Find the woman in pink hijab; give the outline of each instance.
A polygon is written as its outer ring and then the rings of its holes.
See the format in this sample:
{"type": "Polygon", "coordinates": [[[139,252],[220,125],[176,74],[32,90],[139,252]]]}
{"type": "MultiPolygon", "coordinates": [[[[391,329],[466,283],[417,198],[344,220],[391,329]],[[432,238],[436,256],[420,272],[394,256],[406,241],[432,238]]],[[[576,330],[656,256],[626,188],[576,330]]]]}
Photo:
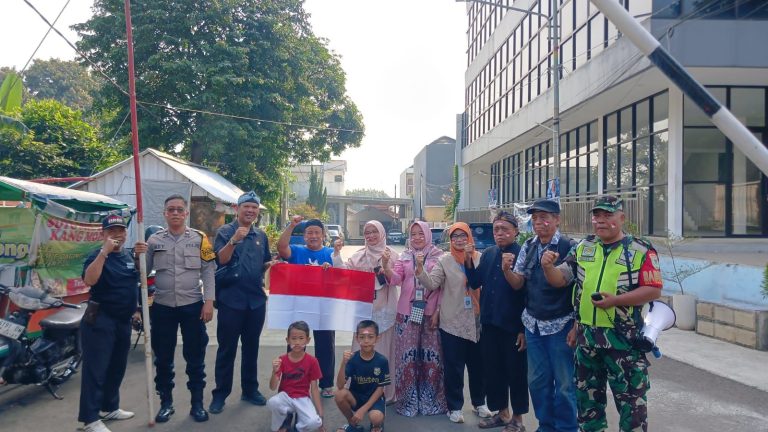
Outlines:
{"type": "Polygon", "coordinates": [[[385,252],[382,259],[387,279],[391,285],[400,285],[401,289],[395,326],[395,358],[390,363],[390,369],[395,371],[396,410],[398,414],[406,416],[446,414],[447,410],[443,379],[443,365],[438,328],[438,307],[441,294],[440,290],[431,291],[424,288],[415,277],[416,258],[424,259],[424,267],[428,273],[436,263],[442,252],[432,244],[432,235],[427,223],[417,220],[409,228],[409,249],[402,253],[392,267],[387,266],[392,258],[385,252]]]}
{"type": "MultiPolygon", "coordinates": [[[[392,264],[397,257],[397,253],[386,245],[386,232],[383,225],[378,221],[373,220],[366,223],[364,227],[365,246],[356,252],[344,263],[337,262],[337,254],[333,256],[335,267],[341,267],[354,270],[373,272],[378,268],[381,275],[385,274],[382,256],[386,253],[390,258],[388,265],[391,271],[392,264]]],[[[389,360],[392,369],[394,354],[394,327],[398,301],[398,294],[397,287],[388,283],[382,284],[376,281],[376,287],[372,318],[379,326],[379,339],[376,345],[375,349],[389,360]]],[[[391,402],[395,400],[395,385],[388,385],[384,390],[386,401],[391,402]]],[[[359,350],[359,345],[355,337],[353,337],[352,346],[352,352],[359,350]]]]}

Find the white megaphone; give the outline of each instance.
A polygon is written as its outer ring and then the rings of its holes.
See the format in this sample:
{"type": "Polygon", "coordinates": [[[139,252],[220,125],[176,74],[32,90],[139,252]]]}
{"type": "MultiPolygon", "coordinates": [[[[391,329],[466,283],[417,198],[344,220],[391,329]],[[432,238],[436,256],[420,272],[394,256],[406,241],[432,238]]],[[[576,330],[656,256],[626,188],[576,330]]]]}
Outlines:
{"type": "Polygon", "coordinates": [[[676,316],[673,310],[666,304],[660,301],[653,301],[649,303],[649,308],[644,320],[644,325],[639,341],[639,348],[645,352],[649,352],[653,350],[656,344],[656,340],[661,332],[670,328],[675,324],[676,316]]]}

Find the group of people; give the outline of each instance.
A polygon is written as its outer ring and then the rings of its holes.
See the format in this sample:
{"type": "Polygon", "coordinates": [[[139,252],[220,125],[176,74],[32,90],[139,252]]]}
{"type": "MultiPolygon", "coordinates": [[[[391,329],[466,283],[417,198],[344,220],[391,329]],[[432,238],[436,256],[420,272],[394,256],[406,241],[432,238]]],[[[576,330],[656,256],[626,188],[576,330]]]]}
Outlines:
{"type": "MultiPolygon", "coordinates": [[[[535,235],[520,246],[517,218],[502,210],[492,220],[495,245],[477,253],[469,226],[461,221],[449,227],[450,253],[433,246],[429,225],[418,220],[409,226],[409,246],[399,255],[386,244],[386,231],[379,221],[368,221],[363,228],[365,245],[345,261],[341,256],[342,240],[326,248],[322,221],[294,217],[277,241],[278,256],[289,263],[339,267],[376,273],[372,318],[359,324],[351,348],[336,373],[334,331],[314,330],[315,356],[304,355],[310,330],[304,322],[293,323],[287,334],[288,353],[274,360],[270,388],[279,392],[268,402],[260,392],[256,376],[259,338],[265,319],[267,297],[262,287],[264,273],[273,263],[266,235],[253,224],[259,213],[259,198],[251,191],[238,199],[237,220],[220,228],[212,246],[204,234],[183,224],[189,209],[183,197],[171,196],[165,202],[166,229],[135,245],[135,254],[147,253],[147,272],[155,268],[157,291],[151,313],[157,389],[162,404],[155,420],[167,422],[174,413],[171,395],[176,331],[181,327],[191,401],[190,415],[198,422],[209,419],[201,398],[205,384],[204,352],[208,340],[204,324],[212,318],[214,299],[218,310],[218,348],[210,413],[221,413],[232,388],[234,360],[239,339],[242,344],[241,388],[243,401],[270,406],[273,431],[288,431],[294,421],[299,432],[323,429],[321,397],[333,397],[349,423],[338,430],[358,432],[367,413],[373,431],[382,431],[386,404],[403,416],[446,414],[451,422],[463,423],[465,369],[473,412],[482,418],[479,428],[503,428],[503,432],[524,432],[523,415],[529,412],[529,394],[541,432],[606,430],[606,385],[610,385],[620,417],[619,431],[647,431],[646,393],[649,387],[646,354],[634,343],[642,328],[641,307],[660,295],[661,282],[657,254],[649,243],[623,233],[623,201],[615,196],[598,197],[590,214],[595,233],[577,243],[559,232],[560,208],[556,201],[538,200],[528,209],[535,235]],[[237,268],[235,282],[213,283],[217,268],[237,268]],[[299,222],[304,225],[304,245],[292,245],[289,238],[299,222]]],[[[79,419],[88,431],[109,431],[101,420],[128,418],[134,414],[119,408],[119,385],[125,370],[131,313],[136,310],[137,261],[123,250],[125,223],[111,216],[104,220],[105,244],[84,263],[84,281],[91,286],[92,301],[102,306],[94,323],[83,322],[83,385],[79,419]]]]}

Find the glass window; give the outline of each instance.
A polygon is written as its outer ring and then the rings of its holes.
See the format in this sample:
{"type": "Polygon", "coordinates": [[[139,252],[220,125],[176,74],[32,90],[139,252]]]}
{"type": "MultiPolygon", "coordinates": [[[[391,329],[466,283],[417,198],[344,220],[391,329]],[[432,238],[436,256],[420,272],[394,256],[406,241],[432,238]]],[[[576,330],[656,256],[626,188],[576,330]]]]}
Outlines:
{"type": "Polygon", "coordinates": [[[633,143],[631,141],[621,145],[620,162],[620,175],[619,186],[622,188],[630,187],[634,185],[633,180],[633,173],[634,169],[633,160],[633,143]]]}
{"type": "Polygon", "coordinates": [[[588,28],[589,27],[585,26],[577,31],[575,39],[575,63],[576,63],[575,67],[577,68],[584,64],[587,60],[587,53],[589,49],[588,44],[588,28]]]}
{"type": "MultiPolygon", "coordinates": [[[[761,193],[761,185],[762,175],[758,168],[734,145],[733,154],[733,182],[731,203],[732,207],[733,230],[732,235],[757,235],[762,234],[762,226],[761,221],[763,220],[762,203],[764,197],[761,193]]],[[[762,139],[762,134],[757,134],[758,141],[762,139]]]]}
{"type": "Polygon", "coordinates": [[[589,159],[589,155],[583,155],[578,157],[578,164],[577,173],[578,179],[577,184],[579,194],[585,194],[588,190],[589,167],[588,163],[589,159]]]}
{"type": "Polygon", "coordinates": [[[633,138],[632,127],[632,107],[630,106],[620,111],[620,121],[619,128],[620,126],[619,142],[625,142],[633,138]]]}
{"type": "Polygon", "coordinates": [[[653,192],[652,201],[653,199],[653,235],[663,236],[667,237],[667,221],[668,201],[667,185],[657,186],[652,188],[653,192]]]}
{"type": "Polygon", "coordinates": [[[561,52],[562,76],[564,77],[573,71],[573,39],[571,38],[561,44],[561,52]]]}
{"type": "Polygon", "coordinates": [[[561,22],[561,38],[566,38],[570,36],[574,29],[573,22],[573,1],[564,0],[567,2],[561,5],[559,9],[561,22]]]}
{"type": "Polygon", "coordinates": [[[653,98],[653,131],[660,131],[668,128],[668,93],[666,92],[653,98]]]}
{"type": "Polygon", "coordinates": [[[531,40],[530,45],[531,61],[532,65],[538,63],[539,59],[539,34],[535,34],[531,40]]]}
{"type": "Polygon", "coordinates": [[[588,125],[589,145],[589,151],[597,151],[599,143],[598,144],[597,124],[597,120],[588,125]]]}
{"type": "Polygon", "coordinates": [[[589,154],[589,163],[588,167],[589,171],[589,186],[588,193],[596,193],[598,189],[598,152],[593,152],[589,154]]]}
{"type": "Polygon", "coordinates": [[[607,145],[612,145],[618,143],[617,136],[617,123],[618,115],[619,114],[615,113],[605,117],[605,141],[607,145]]]}
{"type": "Polygon", "coordinates": [[[638,138],[635,144],[636,148],[636,186],[647,186],[650,182],[650,171],[651,167],[650,162],[650,137],[638,138]]]}
{"type": "Polygon", "coordinates": [[[725,236],[725,185],[712,183],[700,183],[698,184],[685,184],[683,194],[683,235],[688,236],[725,236]]]}
{"type": "Polygon", "coordinates": [[[635,105],[636,106],[635,117],[636,126],[635,124],[635,136],[638,137],[646,136],[650,134],[649,125],[649,118],[650,104],[647,99],[635,105]]]}
{"type": "Polygon", "coordinates": [[[685,128],[683,140],[684,146],[683,181],[716,181],[725,182],[727,175],[727,158],[725,136],[715,128],[697,129],[685,128]]]}
{"type": "Polygon", "coordinates": [[[738,120],[747,126],[757,127],[761,127],[765,126],[765,89],[761,88],[732,88],[730,101],[731,103],[730,110],[738,120]]]}
{"type": "Polygon", "coordinates": [[[667,183],[668,169],[668,132],[663,132],[653,136],[653,183],[658,184],[662,184],[667,183]]]}
{"type": "MultiPolygon", "coordinates": [[[[684,126],[712,126],[711,122],[704,112],[697,106],[690,99],[686,97],[684,103],[684,126]]],[[[707,90],[717,99],[722,103],[725,103],[726,97],[726,88],[708,88],[707,90]]]]}
{"type": "MultiPolygon", "coordinates": [[[[577,192],[577,175],[578,169],[577,165],[578,159],[576,158],[572,158],[567,161],[568,170],[567,181],[567,195],[575,195],[577,192]]],[[[562,178],[561,180],[561,186],[563,183],[562,178]]]]}
{"type": "Polygon", "coordinates": [[[609,21],[607,21],[607,39],[606,41],[608,45],[612,44],[617,38],[618,34],[618,30],[617,30],[616,26],[609,21]]]}
{"type": "Polygon", "coordinates": [[[575,19],[576,25],[575,23],[576,29],[582,25],[587,22],[588,12],[588,8],[590,1],[588,0],[573,0],[575,11],[575,19]]]}
{"type": "Polygon", "coordinates": [[[592,58],[603,50],[605,41],[605,19],[600,13],[590,20],[590,49],[591,51],[590,58],[592,58]]]}
{"type": "Polygon", "coordinates": [[[618,171],[617,164],[618,160],[617,153],[617,146],[611,146],[605,149],[605,189],[610,191],[618,188],[618,177],[617,173],[618,171]]]}

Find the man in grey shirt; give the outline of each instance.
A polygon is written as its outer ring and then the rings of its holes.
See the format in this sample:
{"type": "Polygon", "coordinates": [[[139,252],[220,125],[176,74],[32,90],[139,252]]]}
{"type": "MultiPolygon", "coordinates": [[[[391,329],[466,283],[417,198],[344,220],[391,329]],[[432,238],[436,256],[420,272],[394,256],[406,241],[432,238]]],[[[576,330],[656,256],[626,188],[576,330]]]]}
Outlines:
{"type": "Polygon", "coordinates": [[[215,294],[215,253],[205,233],[187,227],[188,204],[185,198],[179,195],[172,195],[165,200],[164,213],[168,228],[152,235],[148,240],[147,271],[156,270],[154,303],[150,309],[152,345],[155,356],[156,375],[155,379],[156,389],[160,397],[161,405],[155,419],[158,423],[167,422],[174,413],[172,395],[174,372],[174,354],[177,341],[177,333],[180,326],[183,340],[183,355],[187,365],[186,370],[188,377],[187,386],[191,393],[191,407],[190,414],[196,422],[208,421],[208,415],[203,406],[203,393],[205,385],[205,370],[204,359],[208,338],[205,324],[212,319],[215,294]]]}

